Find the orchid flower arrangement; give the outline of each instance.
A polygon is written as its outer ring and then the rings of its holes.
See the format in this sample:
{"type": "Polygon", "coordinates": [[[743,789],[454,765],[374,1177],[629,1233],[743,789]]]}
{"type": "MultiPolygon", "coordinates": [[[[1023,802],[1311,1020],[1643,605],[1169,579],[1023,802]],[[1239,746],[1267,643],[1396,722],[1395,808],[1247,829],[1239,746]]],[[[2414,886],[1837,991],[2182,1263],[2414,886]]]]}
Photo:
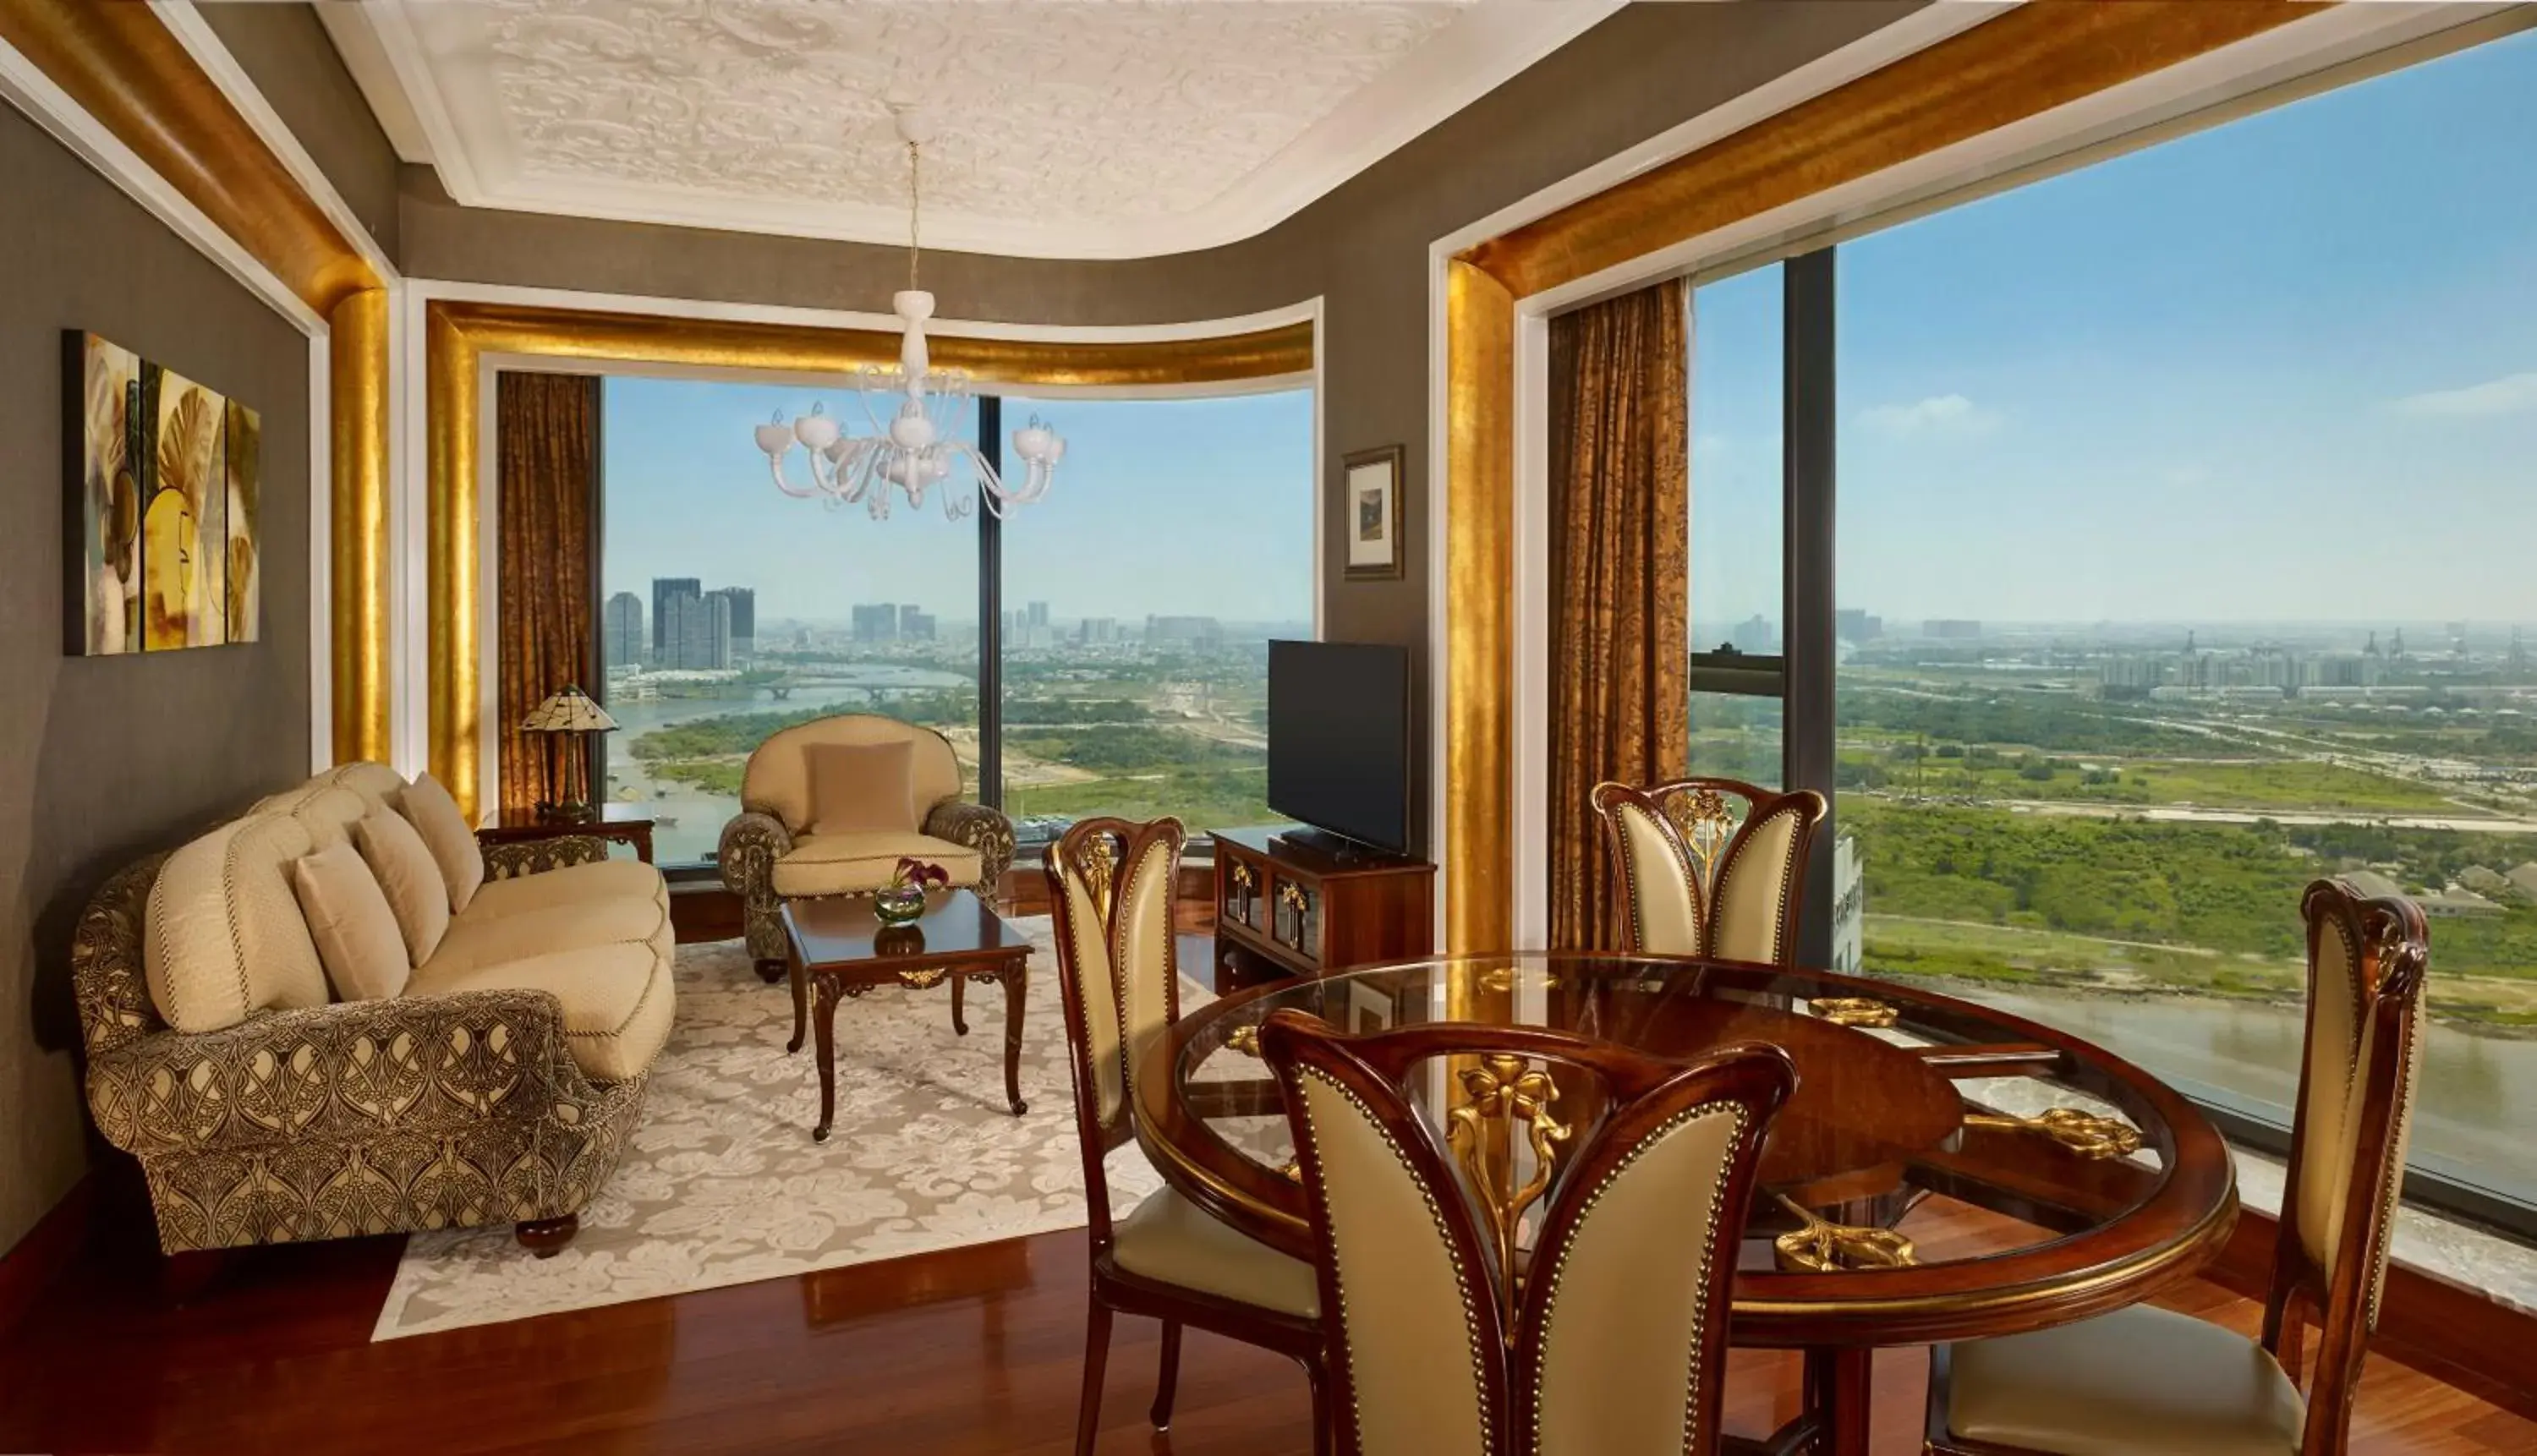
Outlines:
{"type": "Polygon", "coordinates": [[[947,886],[949,882],[949,872],[943,866],[910,857],[903,857],[898,860],[888,888],[901,891],[911,889],[927,891],[947,886]]]}

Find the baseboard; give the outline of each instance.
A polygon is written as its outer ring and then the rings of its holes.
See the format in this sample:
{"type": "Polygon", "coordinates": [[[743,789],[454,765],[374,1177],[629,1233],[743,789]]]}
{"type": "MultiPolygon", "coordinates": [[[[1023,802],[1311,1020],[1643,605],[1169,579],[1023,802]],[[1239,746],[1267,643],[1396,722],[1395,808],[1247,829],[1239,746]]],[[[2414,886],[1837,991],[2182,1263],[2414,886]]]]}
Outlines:
{"type": "MultiPolygon", "coordinates": [[[[2372,1350],[2529,1420],[2537,1420],[2537,1318],[2443,1277],[2402,1264],[2390,1263],[2372,1350]]],[[[2271,1277],[2278,1221],[2273,1215],[2245,1209],[2219,1259],[2204,1271],[2205,1277],[2244,1298],[2262,1301],[2271,1277]]]]}
{"type": "Polygon", "coordinates": [[[81,1249],[89,1232],[97,1185],[93,1176],[85,1172],[17,1244],[0,1256],[0,1333],[6,1333],[33,1305],[45,1287],[68,1268],[81,1249]]]}

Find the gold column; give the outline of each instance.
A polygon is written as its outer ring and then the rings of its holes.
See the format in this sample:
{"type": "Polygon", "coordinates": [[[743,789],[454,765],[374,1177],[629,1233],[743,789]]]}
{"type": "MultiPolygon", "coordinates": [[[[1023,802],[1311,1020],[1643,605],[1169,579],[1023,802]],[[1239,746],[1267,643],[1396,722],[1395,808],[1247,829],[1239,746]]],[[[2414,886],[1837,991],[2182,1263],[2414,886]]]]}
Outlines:
{"type": "Polygon", "coordinates": [[[480,810],[482,671],[479,624],[482,576],[479,461],[479,348],[443,306],[433,303],[426,312],[426,393],[430,422],[427,472],[428,767],[472,821],[480,810]]]}
{"type": "Polygon", "coordinates": [[[1447,453],[1438,498],[1447,508],[1447,660],[1444,868],[1447,952],[1464,953],[1505,948],[1512,942],[1513,655],[1515,631],[1513,537],[1515,299],[1506,286],[1474,264],[1457,260],[1448,263],[1447,453]]]}
{"type": "Polygon", "coordinates": [[[387,290],[373,287],[348,295],[329,318],[331,478],[331,659],[333,756],[338,762],[387,760],[390,750],[388,527],[389,315],[387,290]]]}

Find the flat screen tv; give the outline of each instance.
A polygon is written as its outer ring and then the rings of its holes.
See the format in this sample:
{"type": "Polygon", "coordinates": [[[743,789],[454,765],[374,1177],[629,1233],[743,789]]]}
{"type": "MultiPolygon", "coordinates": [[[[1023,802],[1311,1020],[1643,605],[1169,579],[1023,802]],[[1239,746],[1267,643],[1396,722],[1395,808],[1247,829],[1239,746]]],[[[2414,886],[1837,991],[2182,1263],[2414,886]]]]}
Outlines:
{"type": "Polygon", "coordinates": [[[1268,645],[1267,800],[1272,811],[1355,843],[1399,853],[1408,847],[1410,728],[1408,654],[1398,646],[1273,640],[1268,645]]]}

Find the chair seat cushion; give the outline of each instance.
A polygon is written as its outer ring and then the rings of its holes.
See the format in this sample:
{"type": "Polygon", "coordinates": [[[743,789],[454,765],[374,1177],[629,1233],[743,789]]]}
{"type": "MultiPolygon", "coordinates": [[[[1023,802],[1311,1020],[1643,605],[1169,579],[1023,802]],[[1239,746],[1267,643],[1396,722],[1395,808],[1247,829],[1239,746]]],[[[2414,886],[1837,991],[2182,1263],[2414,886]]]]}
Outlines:
{"type": "Polygon", "coordinates": [[[492,964],[451,969],[434,962],[417,970],[406,987],[407,998],[488,989],[530,989],[551,992],[560,1003],[565,1034],[573,1058],[585,1075],[598,1082],[619,1082],[645,1073],[672,1028],[674,1000],[671,955],[649,942],[559,950],[492,964]]]}
{"type": "Polygon", "coordinates": [[[1306,1319],[1319,1317],[1318,1280],[1314,1268],[1254,1240],[1166,1188],[1144,1198],[1115,1229],[1114,1260],[1121,1269],[1138,1276],[1306,1319]]]}
{"type": "Polygon", "coordinates": [[[2152,1451],[2168,1456],[2294,1456],[2300,1448],[2306,1412],[2301,1394],[2275,1361],[2254,1342],[2217,1325],[2154,1306],[2139,1304],[2111,1314],[2030,1334],[1954,1345],[1948,1422],[1955,1436],[2064,1456],[2129,1456],[2152,1451]]]}
{"type": "Polygon", "coordinates": [[[536,873],[485,881],[470,900],[462,919],[472,921],[558,905],[617,899],[654,899],[666,910],[668,904],[666,884],[656,867],[634,859],[611,859],[563,866],[536,873]]]}
{"type": "Polygon", "coordinates": [[[901,857],[911,857],[943,866],[954,886],[975,886],[982,871],[978,851],[921,833],[873,831],[846,834],[811,835],[797,840],[792,850],[774,862],[771,885],[778,896],[796,898],[871,892],[886,886],[901,857]]]}

